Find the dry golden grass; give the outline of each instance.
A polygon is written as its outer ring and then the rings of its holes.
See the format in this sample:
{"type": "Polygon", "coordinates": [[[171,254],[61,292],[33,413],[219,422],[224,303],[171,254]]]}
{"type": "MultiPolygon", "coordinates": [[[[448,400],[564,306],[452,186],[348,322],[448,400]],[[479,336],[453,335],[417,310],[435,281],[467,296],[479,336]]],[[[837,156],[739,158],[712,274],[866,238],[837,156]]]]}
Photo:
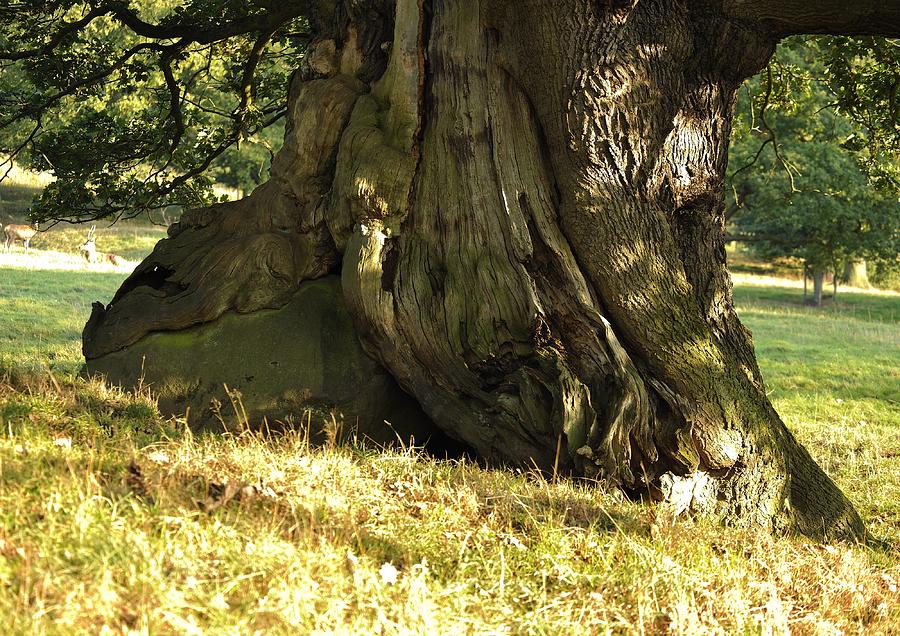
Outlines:
{"type": "Polygon", "coordinates": [[[896,543],[870,547],[817,544],[690,520],[670,523],[665,513],[594,486],[431,458],[416,449],[312,448],[301,434],[267,439],[251,434],[235,437],[193,437],[178,420],[162,421],[149,398],[78,380],[61,383],[48,376],[0,385],[0,414],[5,435],[0,443],[0,630],[4,633],[341,633],[540,634],[665,633],[682,634],[793,633],[805,634],[900,633],[900,554],[896,543]]]}

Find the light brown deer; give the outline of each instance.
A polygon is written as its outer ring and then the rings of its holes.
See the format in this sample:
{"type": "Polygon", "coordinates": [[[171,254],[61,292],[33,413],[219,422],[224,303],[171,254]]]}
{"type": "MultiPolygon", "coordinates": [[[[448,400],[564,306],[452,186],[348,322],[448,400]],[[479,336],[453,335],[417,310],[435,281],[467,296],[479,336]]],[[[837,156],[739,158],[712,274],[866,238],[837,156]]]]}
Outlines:
{"type": "Polygon", "coordinates": [[[23,242],[26,251],[29,249],[30,241],[37,233],[38,229],[36,225],[27,225],[9,224],[4,227],[5,239],[5,250],[9,251],[16,240],[23,242]]]}
{"type": "Polygon", "coordinates": [[[122,257],[112,253],[100,252],[96,250],[96,226],[92,226],[89,230],[86,242],[80,247],[80,251],[84,258],[90,263],[109,263],[118,267],[126,265],[127,261],[122,257]]]}

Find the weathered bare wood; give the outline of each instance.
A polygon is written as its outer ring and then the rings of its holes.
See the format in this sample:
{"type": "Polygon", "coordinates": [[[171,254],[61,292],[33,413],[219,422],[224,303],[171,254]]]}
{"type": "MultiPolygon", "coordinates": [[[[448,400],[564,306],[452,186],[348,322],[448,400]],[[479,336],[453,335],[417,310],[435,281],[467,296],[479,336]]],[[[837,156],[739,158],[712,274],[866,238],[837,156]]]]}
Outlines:
{"type": "Polygon", "coordinates": [[[302,282],[328,274],[340,260],[319,208],[330,186],[336,146],[363,85],[351,76],[339,75],[305,82],[292,101],[293,124],[284,147],[274,161],[272,179],[246,199],[186,214],[180,223],[170,229],[170,238],[159,243],[151,256],[142,263],[126,281],[109,306],[97,308],[84,334],[84,352],[91,359],[126,347],[152,331],[177,330],[215,319],[228,310],[246,312],[282,306],[302,282]]]}

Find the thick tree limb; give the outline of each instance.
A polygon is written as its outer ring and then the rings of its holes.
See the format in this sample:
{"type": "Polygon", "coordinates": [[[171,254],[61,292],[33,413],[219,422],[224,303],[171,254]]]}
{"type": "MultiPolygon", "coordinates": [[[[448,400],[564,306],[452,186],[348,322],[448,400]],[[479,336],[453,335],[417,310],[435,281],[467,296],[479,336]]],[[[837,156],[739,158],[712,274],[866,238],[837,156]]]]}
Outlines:
{"type": "Polygon", "coordinates": [[[806,0],[711,0],[707,2],[731,18],[741,20],[762,23],[765,28],[780,36],[803,34],[862,35],[900,37],[900,1],[896,0],[824,0],[817,2],[806,0]]]}
{"type": "Polygon", "coordinates": [[[291,0],[277,4],[277,8],[214,26],[205,27],[187,23],[175,22],[156,24],[145,21],[124,3],[112,2],[94,7],[79,20],[70,22],[63,22],[44,44],[35,48],[24,50],[0,51],[0,59],[14,61],[46,55],[62,44],[67,37],[82,30],[94,21],[105,16],[110,16],[137,35],[154,40],[181,40],[185,43],[209,44],[236,36],[259,31],[274,31],[292,19],[309,13],[310,3],[306,0],[291,0]]]}
{"type": "Polygon", "coordinates": [[[247,16],[238,20],[209,28],[198,28],[194,26],[180,23],[164,24],[153,24],[144,21],[132,10],[122,3],[111,3],[110,12],[116,19],[138,35],[153,39],[173,39],[178,38],[201,43],[211,43],[242,34],[275,29],[291,19],[309,13],[311,3],[306,0],[290,0],[279,3],[273,3],[275,7],[261,13],[247,16]]]}

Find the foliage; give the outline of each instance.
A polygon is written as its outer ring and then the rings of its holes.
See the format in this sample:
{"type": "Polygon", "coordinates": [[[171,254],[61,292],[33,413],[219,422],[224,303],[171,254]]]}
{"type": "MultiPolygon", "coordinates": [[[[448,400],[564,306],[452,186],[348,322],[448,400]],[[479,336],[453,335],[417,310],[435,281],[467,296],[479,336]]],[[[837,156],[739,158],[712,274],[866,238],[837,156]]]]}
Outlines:
{"type": "Polygon", "coordinates": [[[212,180],[243,189],[251,189],[269,158],[269,149],[281,139],[287,84],[308,40],[307,24],[301,15],[305,2],[236,2],[232,0],[140,0],[108,2],[59,0],[52,2],[12,2],[0,8],[0,152],[17,157],[35,171],[52,171],[59,179],[46,188],[33,214],[36,219],[89,219],[136,214],[170,205],[193,206],[210,201],[212,180]]]}
{"type": "Polygon", "coordinates": [[[886,258],[876,259],[868,262],[868,277],[871,283],[880,288],[900,291],[900,254],[896,254],[893,258],[886,258]]]}
{"type": "MultiPolygon", "coordinates": [[[[834,270],[847,258],[890,258],[900,252],[900,199],[886,176],[895,169],[896,159],[894,153],[871,152],[872,143],[862,140],[861,113],[843,105],[847,97],[834,91],[850,90],[834,78],[850,81],[837,67],[835,53],[851,45],[838,46],[835,39],[793,39],[782,45],[766,72],[748,83],[740,96],[731,151],[731,165],[735,167],[730,179],[733,194],[732,221],[741,239],[750,240],[759,254],[768,258],[787,256],[801,258],[816,270],[834,270]]],[[[860,57],[873,51],[856,42],[854,50],[860,57]]],[[[885,121],[879,120],[872,125],[888,126],[885,121]]],[[[884,130],[872,139],[883,139],[884,130]]]]}
{"type": "Polygon", "coordinates": [[[900,146],[900,103],[897,98],[900,87],[900,41],[882,38],[852,38],[820,37],[811,40],[812,52],[820,58],[824,71],[820,79],[830,92],[835,110],[855,124],[854,134],[845,141],[845,147],[857,152],[869,175],[878,187],[897,190],[900,186],[900,164],[896,159],[900,146]]]}

